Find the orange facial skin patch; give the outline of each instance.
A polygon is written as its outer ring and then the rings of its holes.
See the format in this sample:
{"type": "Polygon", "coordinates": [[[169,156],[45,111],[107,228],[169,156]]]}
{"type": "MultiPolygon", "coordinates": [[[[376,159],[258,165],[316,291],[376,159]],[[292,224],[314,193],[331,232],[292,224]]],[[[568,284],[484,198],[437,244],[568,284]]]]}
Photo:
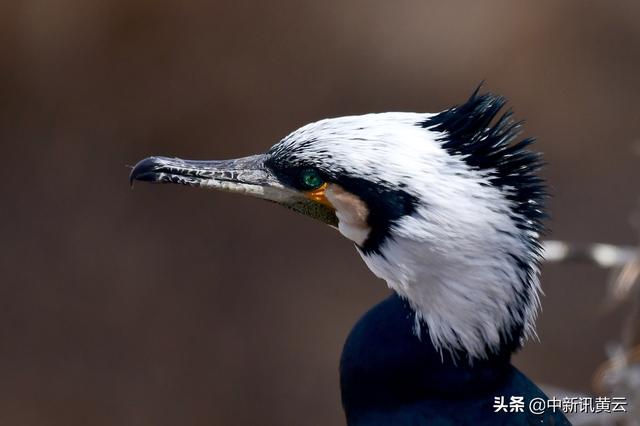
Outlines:
{"type": "Polygon", "coordinates": [[[313,201],[331,208],[335,208],[333,206],[326,197],[325,193],[328,185],[325,181],[320,187],[316,189],[311,191],[305,192],[306,197],[313,201]]]}

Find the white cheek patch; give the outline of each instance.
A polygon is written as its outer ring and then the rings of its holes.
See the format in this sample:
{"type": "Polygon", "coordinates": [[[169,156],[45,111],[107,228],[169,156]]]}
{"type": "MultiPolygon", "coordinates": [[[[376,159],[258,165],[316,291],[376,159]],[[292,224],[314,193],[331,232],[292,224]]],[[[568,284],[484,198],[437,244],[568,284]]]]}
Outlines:
{"type": "Polygon", "coordinates": [[[366,240],[370,231],[367,221],[369,213],[367,206],[358,196],[344,190],[341,186],[334,184],[330,184],[325,191],[325,196],[335,209],[335,214],[339,221],[338,226],[340,233],[357,244],[362,245],[366,240]]]}

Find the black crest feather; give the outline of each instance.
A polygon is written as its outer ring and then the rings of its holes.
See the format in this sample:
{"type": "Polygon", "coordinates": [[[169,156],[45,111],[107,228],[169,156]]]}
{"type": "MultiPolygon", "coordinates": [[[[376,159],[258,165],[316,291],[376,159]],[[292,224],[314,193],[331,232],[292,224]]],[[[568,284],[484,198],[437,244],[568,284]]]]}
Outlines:
{"type": "MultiPolygon", "coordinates": [[[[513,204],[514,219],[520,228],[538,232],[543,232],[542,220],[546,217],[544,206],[546,195],[544,180],[537,175],[542,163],[540,154],[528,149],[535,139],[529,138],[516,141],[523,122],[513,120],[511,110],[498,115],[506,102],[504,98],[490,93],[478,95],[479,87],[465,103],[451,108],[435,115],[423,122],[419,123],[420,127],[443,133],[442,146],[452,155],[460,156],[471,168],[487,171],[490,182],[504,191],[507,197],[513,204]]],[[[533,242],[537,247],[537,239],[533,242]]]]}

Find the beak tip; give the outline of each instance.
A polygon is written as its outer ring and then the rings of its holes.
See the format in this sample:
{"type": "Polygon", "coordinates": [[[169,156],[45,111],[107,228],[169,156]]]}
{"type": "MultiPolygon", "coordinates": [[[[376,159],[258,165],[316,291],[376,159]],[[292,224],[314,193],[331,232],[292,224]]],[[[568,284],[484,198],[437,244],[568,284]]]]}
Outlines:
{"type": "Polygon", "coordinates": [[[158,169],[160,165],[157,157],[148,157],[138,162],[133,168],[129,176],[129,182],[131,187],[133,188],[134,180],[150,182],[158,182],[158,169]]]}

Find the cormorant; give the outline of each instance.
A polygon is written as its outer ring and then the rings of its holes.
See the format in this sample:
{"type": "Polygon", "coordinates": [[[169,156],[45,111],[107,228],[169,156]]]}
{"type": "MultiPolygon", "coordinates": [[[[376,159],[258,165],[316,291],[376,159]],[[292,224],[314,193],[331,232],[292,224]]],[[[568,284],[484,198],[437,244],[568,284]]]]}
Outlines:
{"type": "Polygon", "coordinates": [[[155,156],[141,160],[133,169],[129,179],[159,183],[171,183],[236,192],[272,201],[326,223],[351,240],[370,270],[391,288],[394,294],[370,310],[358,321],[345,343],[340,366],[342,400],[348,425],[492,425],[569,424],[559,408],[531,411],[530,401],[548,397],[510,363],[511,354],[535,333],[534,324],[540,303],[539,264],[541,257],[540,235],[543,231],[545,184],[538,174],[542,157],[529,149],[532,139],[518,140],[521,123],[513,120],[511,111],[501,113],[505,99],[492,94],[479,94],[477,89],[466,102],[436,114],[395,112],[324,119],[295,130],[263,154],[238,159],[218,161],[194,161],[155,156]]]}

